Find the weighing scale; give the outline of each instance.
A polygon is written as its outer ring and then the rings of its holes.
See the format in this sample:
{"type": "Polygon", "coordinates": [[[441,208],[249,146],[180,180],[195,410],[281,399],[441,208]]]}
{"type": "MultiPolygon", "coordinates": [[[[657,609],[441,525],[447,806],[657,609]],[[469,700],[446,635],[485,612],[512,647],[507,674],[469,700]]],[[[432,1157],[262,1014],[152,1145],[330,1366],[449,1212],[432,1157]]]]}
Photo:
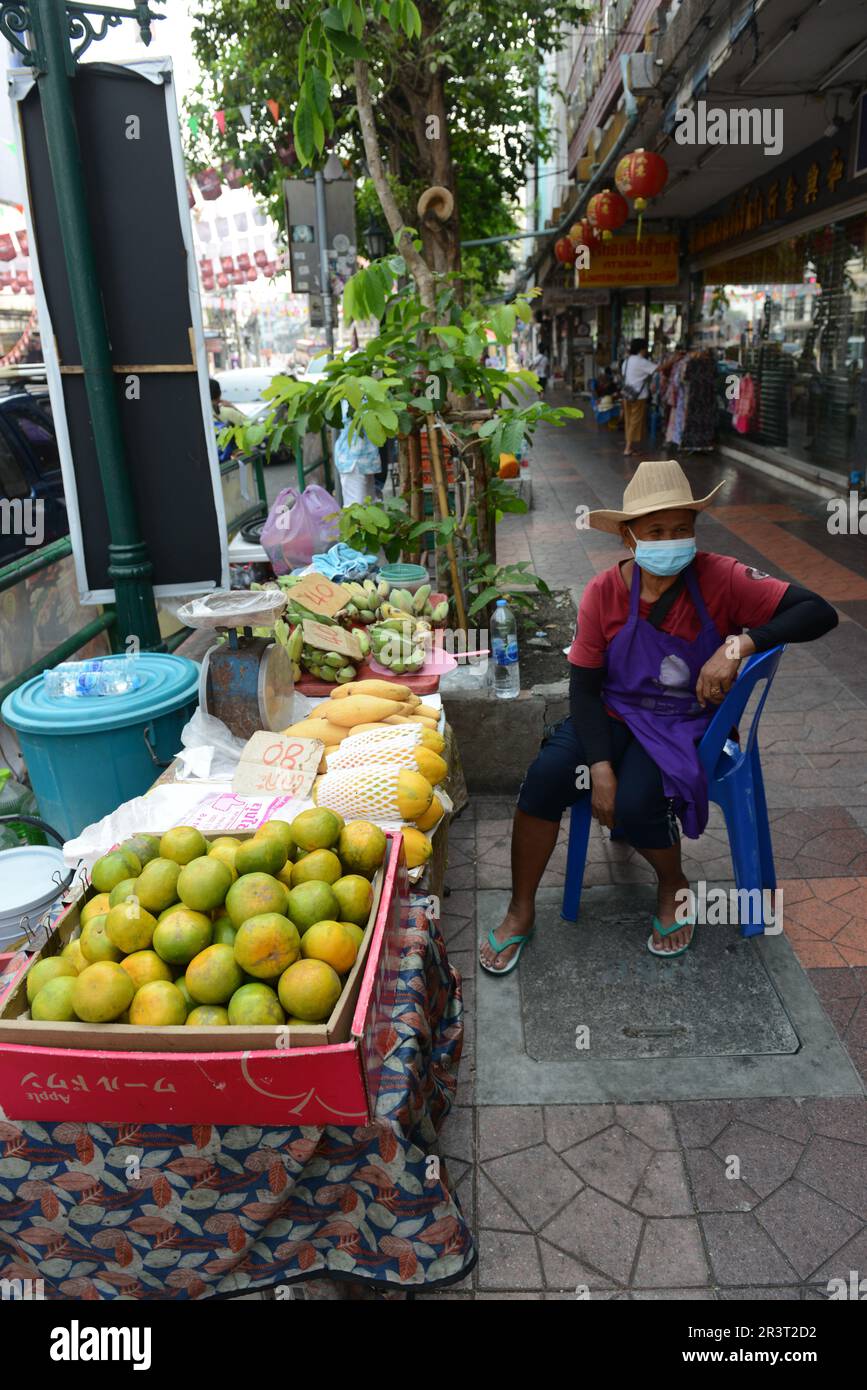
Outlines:
{"type": "Polygon", "coordinates": [[[193,600],[178,611],[179,620],[193,628],[211,629],[226,635],[206,652],[201,664],[199,699],[201,710],[220,719],[236,737],[247,739],[259,730],[278,731],[293,722],[294,685],[291,660],[282,646],[269,637],[253,636],[253,627],[272,627],[285,609],[286,597],[281,591],[268,589],[261,591],[220,590],[193,600]]]}

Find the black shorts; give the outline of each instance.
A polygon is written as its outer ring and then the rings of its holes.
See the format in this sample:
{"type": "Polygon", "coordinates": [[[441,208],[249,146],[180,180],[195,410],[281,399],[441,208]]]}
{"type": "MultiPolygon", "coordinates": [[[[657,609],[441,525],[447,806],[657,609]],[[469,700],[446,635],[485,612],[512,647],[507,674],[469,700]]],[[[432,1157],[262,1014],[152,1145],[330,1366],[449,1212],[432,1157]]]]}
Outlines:
{"type": "MultiPolygon", "coordinates": [[[[670,799],[665,796],[661,771],[624,722],[609,716],[612,750],[612,763],[617,779],[615,806],[615,833],[637,848],[650,849],[667,848],[678,842],[680,838],[670,799]]],[[[565,810],[591,792],[582,785],[588,778],[579,779],[579,770],[586,767],[586,756],[571,719],[567,718],[554,728],[543,741],[536,759],[527,771],[519,793],[518,808],[525,813],[544,820],[559,822],[565,810]]]]}

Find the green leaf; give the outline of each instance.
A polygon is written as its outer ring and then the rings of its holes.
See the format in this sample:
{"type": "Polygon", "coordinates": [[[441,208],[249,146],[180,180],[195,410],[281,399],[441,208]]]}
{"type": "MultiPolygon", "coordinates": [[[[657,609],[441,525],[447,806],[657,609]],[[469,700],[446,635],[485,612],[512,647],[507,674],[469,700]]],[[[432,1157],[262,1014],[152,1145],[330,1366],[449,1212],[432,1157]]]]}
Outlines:
{"type": "Polygon", "coordinates": [[[335,30],[340,31],[344,30],[347,26],[340,8],[336,6],[332,6],[325,10],[321,17],[324,25],[331,30],[335,30]]]}
{"type": "Polygon", "coordinates": [[[334,48],[348,57],[355,59],[365,60],[368,56],[364,47],[354,35],[330,29],[329,34],[334,48]]]}
{"type": "Polygon", "coordinates": [[[484,589],[473,601],[468,610],[468,616],[473,616],[499,595],[499,589],[495,586],[489,586],[484,589]]]}
{"type": "Polygon", "coordinates": [[[307,165],[311,163],[314,151],[314,138],[313,113],[308,102],[302,98],[296,108],[293,124],[293,132],[295,145],[299,160],[302,165],[307,165]]]}

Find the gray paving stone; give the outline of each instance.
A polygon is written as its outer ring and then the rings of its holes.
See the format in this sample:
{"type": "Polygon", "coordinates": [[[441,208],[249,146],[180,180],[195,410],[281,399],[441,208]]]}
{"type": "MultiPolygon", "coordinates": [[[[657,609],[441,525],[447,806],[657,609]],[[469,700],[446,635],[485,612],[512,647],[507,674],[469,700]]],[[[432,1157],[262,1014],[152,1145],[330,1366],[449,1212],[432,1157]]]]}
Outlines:
{"type": "Polygon", "coordinates": [[[613,1198],[628,1204],[653,1154],[652,1150],[640,1140],[629,1134],[618,1124],[565,1151],[563,1157],[570,1166],[586,1183],[613,1198]]]}
{"type": "Polygon", "coordinates": [[[789,1285],[798,1282],[796,1270],[775,1247],[767,1233],[758,1223],[753,1213],[704,1214],[701,1221],[716,1283],[720,1285],[765,1284],[789,1285]]]}
{"type": "Polygon", "coordinates": [[[809,1186],[867,1221],[867,1150],[864,1146],[822,1136],[815,1136],[805,1151],[798,1169],[798,1178],[809,1186]]]}
{"type": "Polygon", "coordinates": [[[567,1201],[581,1190],[583,1183],[567,1165],[544,1144],[485,1162],[485,1171],[531,1228],[537,1229],[545,1224],[567,1201]]]}
{"type": "Polygon", "coordinates": [[[482,1161],[544,1142],[542,1111],[539,1106],[483,1106],[479,1108],[479,1157],[482,1161]]]}
{"type": "Polygon", "coordinates": [[[478,1217],[480,1226],[491,1230],[527,1232],[529,1228],[524,1220],[511,1206],[507,1200],[486,1175],[484,1169],[480,1168],[478,1176],[478,1217]]]}
{"type": "Polygon", "coordinates": [[[528,1234],[482,1230],[478,1237],[479,1262],[478,1267],[478,1286],[480,1290],[503,1289],[537,1290],[545,1287],[534,1237],[528,1234]]]}
{"type": "Polygon", "coordinates": [[[740,1120],[771,1133],[786,1137],[790,1140],[805,1142],[811,1137],[811,1127],[804,1103],[793,1100],[773,1099],[757,1099],[735,1102],[733,1119],[740,1120]]]}
{"type": "Polygon", "coordinates": [[[586,1289],[591,1299],[611,1287],[610,1282],[602,1278],[598,1272],[588,1268],[540,1238],[538,1243],[546,1282],[548,1288],[570,1293],[573,1297],[577,1297],[577,1291],[586,1289]]]}
{"type": "Polygon", "coordinates": [[[704,1286],[708,1279],[708,1270],[698,1222],[691,1218],[651,1219],[646,1223],[634,1279],[635,1287],[675,1287],[704,1286]]]}
{"type": "Polygon", "coordinates": [[[439,1137],[439,1149],[446,1158],[455,1158],[469,1164],[473,1162],[474,1147],[473,1138],[473,1110],[469,1107],[453,1107],[443,1123],[439,1137]]]}
{"type": "Polygon", "coordinates": [[[643,1223],[638,1215],[599,1192],[586,1188],[544,1228],[543,1237],[585,1264],[618,1283],[625,1284],[629,1278],[643,1223]]]}
{"type": "Polygon", "coordinates": [[[739,1161],[741,1178],[760,1196],[767,1196],[793,1173],[803,1151],[803,1145],[742,1123],[735,1121],[719,1136],[712,1146],[712,1151],[723,1161],[735,1156],[739,1161]]]}
{"type": "Polygon", "coordinates": [[[807,1278],[860,1230],[861,1222],[851,1213],[795,1180],[788,1183],[758,1208],[754,1214],[803,1280],[807,1278]]]}
{"type": "Polygon", "coordinates": [[[631,1203],[634,1209],[647,1216],[666,1217],[693,1215],[693,1205],[685,1175],[682,1156],[675,1152],[658,1152],[652,1157],[631,1203]]]}
{"type": "Polygon", "coordinates": [[[614,1120],[615,1108],[611,1105],[580,1105],[544,1106],[544,1121],[546,1138],[551,1147],[560,1152],[607,1128],[614,1120]]]}
{"type": "Polygon", "coordinates": [[[704,1147],[709,1146],[725,1128],[732,1116],[732,1101],[691,1101],[678,1103],[672,1105],[672,1112],[681,1142],[685,1148],[704,1147]]]}
{"type": "Polygon", "coordinates": [[[726,1178],[726,1164],[709,1149],[695,1149],[685,1151],[685,1159],[694,1196],[696,1208],[699,1212],[749,1211],[761,1200],[742,1180],[726,1178]]]}
{"type": "Polygon", "coordinates": [[[628,1131],[655,1150],[671,1150],[679,1148],[679,1144],[672,1114],[668,1106],[647,1104],[645,1105],[619,1105],[615,1107],[616,1120],[628,1131]]]}
{"type": "Polygon", "coordinates": [[[746,1287],[722,1290],[718,1291],[718,1299],[722,1301],[801,1301],[801,1289],[797,1286],[789,1287],[770,1287],[760,1288],[746,1287]]]}
{"type": "MultiPolygon", "coordinates": [[[[849,1278],[849,1272],[854,1269],[858,1272],[859,1278],[867,1278],[867,1227],[833,1254],[823,1267],[817,1271],[813,1278],[819,1280],[849,1278]]],[[[863,1292],[867,1293],[867,1287],[863,1292]]]]}
{"type": "MultiPolygon", "coordinates": [[[[816,1099],[805,1102],[804,1107],[813,1130],[819,1134],[852,1142],[867,1145],[867,1099],[816,1099]]],[[[835,970],[836,975],[844,972],[835,970]]]]}
{"type": "Polygon", "coordinates": [[[651,1290],[633,1290],[630,1296],[631,1301],[715,1301],[715,1295],[713,1290],[708,1288],[662,1288],[651,1290]]]}

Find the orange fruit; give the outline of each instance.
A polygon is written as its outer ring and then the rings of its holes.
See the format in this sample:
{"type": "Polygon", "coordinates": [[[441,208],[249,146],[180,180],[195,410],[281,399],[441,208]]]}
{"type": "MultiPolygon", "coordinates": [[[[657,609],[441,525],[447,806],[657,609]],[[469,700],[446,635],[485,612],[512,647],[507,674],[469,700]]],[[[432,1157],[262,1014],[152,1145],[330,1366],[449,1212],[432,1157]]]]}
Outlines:
{"type": "Polygon", "coordinates": [[[339,921],[321,921],[310,927],[305,933],[301,943],[301,953],[303,958],[323,961],[332,967],[338,975],[344,975],[353,967],[357,953],[357,946],[352,937],[339,921]]]}
{"type": "Polygon", "coordinates": [[[316,959],[298,960],[283,973],[278,984],[278,996],[283,1009],[295,1020],[306,1022],[321,1022],[328,1019],[340,995],[342,987],[338,975],[327,963],[316,959]]]}
{"type": "Polygon", "coordinates": [[[285,916],[277,913],[265,913],[247,919],[237,931],[233,946],[235,960],[243,970],[257,979],[268,980],[277,978],[294,962],[298,960],[301,948],[299,933],[294,923],[285,916]]]}

